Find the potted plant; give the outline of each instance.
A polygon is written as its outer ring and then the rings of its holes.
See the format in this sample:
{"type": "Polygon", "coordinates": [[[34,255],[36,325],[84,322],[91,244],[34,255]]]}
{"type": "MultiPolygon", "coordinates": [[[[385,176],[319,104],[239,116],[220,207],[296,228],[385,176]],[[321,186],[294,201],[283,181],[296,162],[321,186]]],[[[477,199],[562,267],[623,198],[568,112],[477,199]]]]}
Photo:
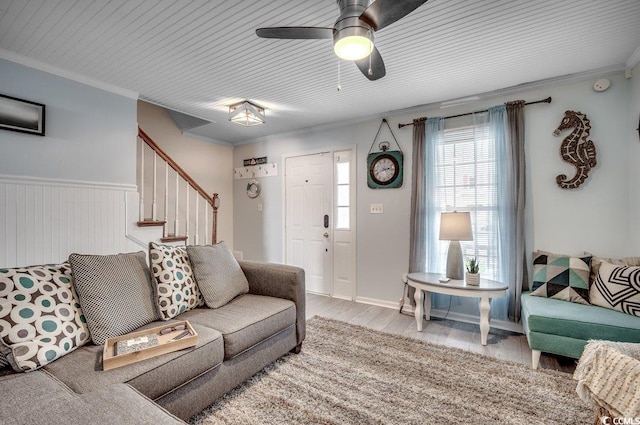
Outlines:
{"type": "Polygon", "coordinates": [[[467,285],[478,286],[480,282],[479,263],[475,258],[471,258],[467,263],[466,267],[465,280],[467,285]]]}

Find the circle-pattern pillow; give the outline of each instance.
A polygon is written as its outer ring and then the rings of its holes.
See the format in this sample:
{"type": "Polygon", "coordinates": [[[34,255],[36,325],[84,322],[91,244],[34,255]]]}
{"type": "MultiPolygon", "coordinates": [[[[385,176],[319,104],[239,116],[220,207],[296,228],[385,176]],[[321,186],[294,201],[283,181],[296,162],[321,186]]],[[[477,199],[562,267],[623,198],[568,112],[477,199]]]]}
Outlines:
{"type": "Polygon", "coordinates": [[[0,337],[4,346],[0,348],[16,371],[30,371],[45,365],[85,344],[91,337],[73,286],[71,268],[67,262],[59,265],[47,265],[8,269],[0,269],[0,337]]]}
{"type": "Polygon", "coordinates": [[[185,248],[167,245],[162,245],[151,242],[149,246],[149,251],[151,270],[156,286],[157,301],[163,319],[168,320],[184,312],[204,305],[204,300],[196,284],[187,253],[185,248]]]}

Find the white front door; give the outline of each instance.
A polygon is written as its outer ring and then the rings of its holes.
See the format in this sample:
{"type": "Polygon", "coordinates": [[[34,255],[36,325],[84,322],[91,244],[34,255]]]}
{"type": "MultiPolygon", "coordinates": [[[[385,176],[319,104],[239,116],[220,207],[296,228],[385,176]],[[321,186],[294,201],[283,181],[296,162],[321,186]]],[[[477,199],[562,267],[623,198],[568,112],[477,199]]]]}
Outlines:
{"type": "Polygon", "coordinates": [[[305,268],[306,288],[309,292],[331,295],[332,263],[332,207],[333,155],[329,153],[285,158],[285,203],[286,263],[305,268]]]}

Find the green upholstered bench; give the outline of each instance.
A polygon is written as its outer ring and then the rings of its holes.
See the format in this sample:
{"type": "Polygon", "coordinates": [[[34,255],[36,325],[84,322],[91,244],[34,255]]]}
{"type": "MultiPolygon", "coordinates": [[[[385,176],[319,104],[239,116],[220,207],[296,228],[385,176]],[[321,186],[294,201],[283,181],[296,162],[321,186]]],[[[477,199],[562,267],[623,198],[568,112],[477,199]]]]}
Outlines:
{"type": "Polygon", "coordinates": [[[535,370],[538,366],[541,352],[550,353],[579,359],[588,340],[606,340],[624,342],[640,342],[640,317],[596,306],[579,304],[561,300],[532,296],[528,291],[521,295],[522,307],[522,321],[529,345],[532,351],[532,365],[535,370]]]}

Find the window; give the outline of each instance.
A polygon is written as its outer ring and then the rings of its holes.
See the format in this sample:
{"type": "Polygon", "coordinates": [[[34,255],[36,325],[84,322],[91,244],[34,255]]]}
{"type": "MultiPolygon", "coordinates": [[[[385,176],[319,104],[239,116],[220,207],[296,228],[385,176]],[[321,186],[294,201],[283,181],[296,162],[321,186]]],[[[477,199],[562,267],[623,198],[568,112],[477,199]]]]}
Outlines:
{"type": "Polygon", "coordinates": [[[348,157],[344,158],[338,156],[337,158],[336,171],[336,221],[336,229],[341,230],[349,230],[350,226],[350,188],[349,184],[350,178],[350,163],[348,157]]]}
{"type": "MultiPolygon", "coordinates": [[[[474,236],[474,241],[461,241],[464,259],[475,257],[480,261],[483,277],[495,280],[498,276],[498,240],[496,158],[494,143],[490,134],[489,126],[484,123],[444,130],[444,138],[440,139],[436,147],[435,169],[436,197],[436,209],[440,211],[470,211],[474,236]]],[[[442,241],[440,247],[439,270],[445,270],[448,241],[442,241]]]]}

